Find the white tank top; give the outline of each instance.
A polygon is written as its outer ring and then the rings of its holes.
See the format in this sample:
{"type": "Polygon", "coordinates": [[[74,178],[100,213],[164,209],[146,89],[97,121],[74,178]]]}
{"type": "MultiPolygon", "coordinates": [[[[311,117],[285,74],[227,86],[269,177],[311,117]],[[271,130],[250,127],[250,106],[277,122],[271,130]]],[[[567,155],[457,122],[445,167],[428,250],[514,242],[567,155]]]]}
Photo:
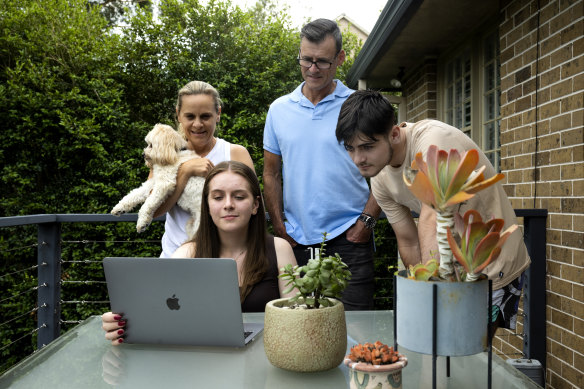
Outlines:
{"type": "MultiPolygon", "coordinates": [[[[162,248],[161,258],[166,258],[171,257],[175,250],[185,242],[188,238],[186,232],[186,224],[190,217],[190,214],[175,204],[166,214],[165,229],[161,242],[162,248]]],[[[218,138],[214,147],[206,157],[215,165],[221,162],[231,160],[230,149],[230,143],[222,139],[218,138]]]]}

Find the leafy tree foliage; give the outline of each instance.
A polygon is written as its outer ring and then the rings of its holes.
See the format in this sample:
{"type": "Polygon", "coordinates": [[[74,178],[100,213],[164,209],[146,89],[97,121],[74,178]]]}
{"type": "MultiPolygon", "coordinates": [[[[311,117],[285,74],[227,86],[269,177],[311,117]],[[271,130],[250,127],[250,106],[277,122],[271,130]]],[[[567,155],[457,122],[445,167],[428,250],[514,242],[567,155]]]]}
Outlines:
{"type": "Polygon", "coordinates": [[[131,15],[133,10],[138,7],[152,11],[153,4],[151,0],[87,0],[89,7],[97,8],[103,17],[107,20],[109,25],[125,24],[131,15]]]}
{"type": "Polygon", "coordinates": [[[7,0],[2,3],[0,54],[0,112],[7,134],[1,142],[0,155],[1,180],[4,187],[0,207],[4,215],[77,212],[87,213],[108,211],[123,193],[140,182],[147,174],[141,158],[142,137],[157,122],[174,123],[176,91],[189,80],[205,80],[218,88],[224,101],[220,136],[247,146],[257,162],[261,159],[263,121],[270,102],[280,95],[287,93],[298,83],[300,73],[294,61],[298,33],[285,27],[284,20],[270,14],[262,16],[263,23],[258,23],[257,13],[246,12],[219,1],[211,1],[205,6],[194,0],[168,0],[161,3],[156,21],[148,7],[138,7],[121,34],[116,34],[98,7],[92,6],[85,0],[55,1],[49,4],[38,0],[7,0]]]}
{"type": "MultiPolygon", "coordinates": [[[[262,172],[262,134],[267,109],[274,99],[293,90],[302,78],[295,60],[298,48],[298,31],[292,29],[286,13],[277,13],[271,0],[262,0],[248,12],[232,6],[228,1],[161,0],[154,18],[153,2],[138,0],[1,0],[0,5],[0,120],[3,124],[0,146],[0,216],[62,213],[107,213],[123,195],[146,179],[148,172],[142,160],[143,138],[156,122],[175,123],[176,91],[190,80],[206,80],[220,91],[224,104],[218,136],[247,147],[256,163],[256,171],[262,172]]],[[[138,235],[132,223],[78,224],[63,227],[62,249],[63,265],[63,301],[107,301],[106,291],[97,284],[83,284],[75,281],[104,280],[100,262],[106,256],[158,256],[162,226],[157,222],[146,234],[138,235]]],[[[7,275],[0,278],[0,286],[7,296],[25,296],[16,300],[9,298],[0,302],[1,324],[14,317],[9,325],[0,326],[1,371],[35,348],[35,294],[29,292],[36,282],[34,272],[21,272],[36,263],[36,232],[34,227],[0,228],[0,260],[7,275]]],[[[106,310],[103,304],[66,303],[61,309],[64,321],[75,321],[106,310]]],[[[345,46],[357,50],[360,44],[345,33],[345,46]]],[[[343,80],[353,59],[349,58],[338,74],[343,80]]]]}
{"type": "MultiPolygon", "coordinates": [[[[139,127],[129,121],[128,110],[123,98],[123,88],[115,80],[119,37],[108,33],[106,20],[84,2],[75,0],[47,2],[27,0],[7,0],[0,3],[0,116],[4,124],[3,135],[0,145],[0,161],[2,193],[0,200],[0,214],[4,216],[43,213],[82,213],[107,211],[114,190],[111,183],[136,176],[137,170],[125,170],[122,165],[129,166],[127,150],[141,144],[139,127]],[[128,137],[118,136],[120,128],[128,129],[128,137]]],[[[36,342],[33,330],[37,327],[34,310],[37,294],[29,292],[36,283],[35,272],[21,272],[36,263],[36,252],[30,248],[36,241],[36,228],[0,229],[0,247],[5,274],[0,281],[7,299],[2,302],[2,323],[12,318],[11,324],[0,327],[3,368],[31,352],[36,342]]],[[[91,271],[75,274],[75,279],[93,279],[91,271]]],[[[86,227],[85,233],[75,236],[75,240],[88,236],[93,230],[86,227]]],[[[76,257],[85,259],[83,251],[77,250],[76,257]]]]}
{"type": "MultiPolygon", "coordinates": [[[[293,62],[297,35],[275,17],[263,18],[263,24],[250,22],[256,15],[232,8],[228,3],[210,1],[207,6],[195,1],[166,1],[161,3],[158,20],[154,20],[148,6],[128,11],[127,27],[120,32],[104,15],[101,9],[84,0],[4,0],[0,5],[0,117],[4,125],[0,148],[1,186],[0,215],[7,216],[47,213],[106,213],[126,193],[146,178],[148,172],[141,158],[144,134],[157,122],[173,122],[177,88],[194,79],[206,80],[220,89],[225,102],[221,136],[248,146],[257,162],[260,158],[263,121],[268,104],[279,95],[289,91],[298,75],[293,62]]],[[[63,227],[63,301],[107,301],[104,289],[93,283],[87,285],[74,281],[103,279],[100,262],[103,257],[113,255],[158,256],[162,228],[159,223],[152,226],[148,234],[138,236],[129,222],[107,225],[81,224],[63,227]]],[[[35,348],[35,293],[30,292],[35,283],[34,272],[20,272],[36,263],[35,249],[21,249],[36,244],[35,228],[0,229],[0,252],[6,275],[0,281],[4,295],[21,297],[1,301],[2,323],[12,318],[11,324],[0,327],[2,370],[35,348]]],[[[77,320],[104,310],[104,305],[73,303],[61,306],[64,321],[77,320]]]]}
{"type": "MultiPolygon", "coordinates": [[[[298,45],[298,34],[287,26],[286,14],[278,15],[266,0],[247,13],[227,3],[213,0],[204,5],[196,0],[167,0],[160,3],[158,18],[154,20],[150,7],[136,7],[120,35],[103,15],[103,7],[121,3],[116,1],[60,0],[48,3],[37,0],[4,0],[1,5],[0,70],[0,112],[7,134],[1,141],[0,154],[1,181],[5,189],[0,200],[0,209],[3,215],[77,212],[82,213],[105,212],[130,188],[138,184],[147,175],[141,159],[142,137],[157,122],[174,123],[176,90],[192,79],[205,80],[219,89],[224,102],[220,136],[246,146],[261,170],[263,125],[268,105],[277,97],[291,91],[301,81],[300,72],[294,60],[298,45]]],[[[345,33],[345,45],[348,51],[358,47],[355,36],[345,33]]],[[[350,56],[338,72],[342,80],[353,60],[350,56]]]]}
{"type": "Polygon", "coordinates": [[[219,90],[224,101],[219,136],[248,147],[254,161],[260,162],[262,154],[262,136],[265,114],[270,103],[278,96],[289,92],[298,81],[300,74],[294,61],[297,44],[297,34],[284,26],[284,20],[268,15],[262,23],[257,23],[257,14],[227,7],[223,2],[212,1],[204,8],[193,0],[180,1],[170,0],[162,3],[159,10],[160,23],[152,23],[148,12],[139,12],[122,36],[122,62],[126,64],[122,75],[133,120],[144,120],[151,123],[162,121],[173,122],[177,90],[188,81],[197,79],[207,81],[219,90]],[[144,104],[144,100],[156,103],[144,104]]]}
{"type": "Polygon", "coordinates": [[[347,54],[346,59],[342,65],[338,68],[337,73],[337,78],[344,82],[351,67],[353,66],[355,59],[359,53],[364,42],[361,41],[356,34],[352,33],[349,29],[342,30],[343,44],[343,48],[347,54]]]}
{"type": "Polygon", "coordinates": [[[0,117],[5,127],[0,153],[0,165],[3,190],[0,206],[4,215],[68,212],[72,213],[103,212],[109,206],[110,182],[115,176],[127,178],[128,173],[119,168],[127,156],[127,145],[139,144],[140,134],[134,131],[137,126],[129,121],[121,86],[115,81],[111,70],[115,68],[118,37],[104,33],[106,26],[105,20],[94,10],[87,12],[82,1],[55,1],[50,8],[40,1],[11,1],[3,1],[1,51],[3,60],[0,69],[0,117]],[[130,129],[127,137],[119,137],[120,128],[130,129]]]}

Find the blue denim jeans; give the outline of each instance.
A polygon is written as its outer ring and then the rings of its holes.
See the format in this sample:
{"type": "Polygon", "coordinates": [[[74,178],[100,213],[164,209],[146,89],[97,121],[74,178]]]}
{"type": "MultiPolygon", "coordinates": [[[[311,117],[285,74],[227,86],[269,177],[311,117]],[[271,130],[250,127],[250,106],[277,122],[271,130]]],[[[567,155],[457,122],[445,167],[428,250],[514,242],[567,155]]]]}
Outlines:
{"type": "MultiPolygon", "coordinates": [[[[348,285],[342,295],[341,300],[344,304],[345,310],[373,310],[374,278],[373,251],[373,241],[372,237],[367,243],[354,243],[347,240],[345,232],[337,237],[326,242],[325,251],[325,255],[333,255],[337,252],[341,257],[343,262],[347,264],[352,275],[348,285]]],[[[320,248],[320,244],[308,245],[303,245],[299,244],[293,248],[297,263],[301,266],[305,265],[311,257],[311,249],[320,248]]]]}

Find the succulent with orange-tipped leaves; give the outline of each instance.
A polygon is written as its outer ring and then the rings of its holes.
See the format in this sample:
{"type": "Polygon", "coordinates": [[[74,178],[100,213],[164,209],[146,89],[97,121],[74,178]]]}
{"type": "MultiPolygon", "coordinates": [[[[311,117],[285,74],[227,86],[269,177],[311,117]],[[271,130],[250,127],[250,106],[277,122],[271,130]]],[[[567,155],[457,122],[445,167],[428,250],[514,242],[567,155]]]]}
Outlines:
{"type": "Polygon", "coordinates": [[[457,229],[461,238],[459,247],[450,229],[447,230],[447,238],[455,258],[464,268],[466,272],[466,280],[471,281],[478,279],[479,275],[483,269],[493,261],[497,259],[500,254],[502,246],[510,235],[518,228],[516,224],[509,227],[505,231],[501,232],[504,226],[504,220],[494,218],[484,223],[481,216],[476,210],[471,209],[466,212],[463,217],[462,223],[457,223],[457,225],[463,224],[457,229]]]}
{"type": "Polygon", "coordinates": [[[423,160],[422,153],[417,153],[410,169],[404,169],[404,181],[409,190],[423,203],[433,208],[437,213],[437,224],[436,228],[438,248],[440,258],[439,274],[442,279],[450,280],[454,279],[459,280],[459,275],[455,270],[453,262],[453,255],[447,237],[447,230],[454,228],[454,215],[452,211],[452,207],[473,197],[478,192],[494,184],[505,176],[499,173],[488,179],[484,175],[485,165],[476,170],[475,169],[479,160],[479,153],[475,148],[461,153],[454,148],[448,152],[441,150],[435,145],[431,145],[428,149],[426,161],[423,160]]]}
{"type": "Polygon", "coordinates": [[[476,166],[479,160],[479,154],[475,148],[462,153],[452,148],[448,154],[445,150],[440,150],[437,146],[433,145],[428,148],[426,163],[423,159],[422,153],[417,153],[411,167],[414,175],[412,180],[411,174],[404,174],[404,181],[411,192],[421,201],[429,205],[438,211],[445,210],[456,204],[463,202],[473,197],[475,193],[492,185],[503,178],[503,174],[499,173],[488,179],[485,178],[483,173],[486,167],[484,166],[475,171],[476,166]]]}
{"type": "Polygon", "coordinates": [[[433,277],[438,277],[438,271],[439,263],[434,259],[432,259],[425,263],[419,263],[415,265],[410,265],[408,271],[408,278],[413,279],[426,281],[433,277]]]}

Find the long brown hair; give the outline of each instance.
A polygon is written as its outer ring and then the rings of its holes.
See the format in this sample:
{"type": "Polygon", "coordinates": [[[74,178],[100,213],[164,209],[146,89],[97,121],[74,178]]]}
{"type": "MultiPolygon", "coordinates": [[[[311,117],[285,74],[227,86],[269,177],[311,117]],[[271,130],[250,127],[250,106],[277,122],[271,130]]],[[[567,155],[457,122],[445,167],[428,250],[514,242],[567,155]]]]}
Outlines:
{"type": "Polygon", "coordinates": [[[247,249],[242,270],[242,277],[240,291],[240,300],[243,302],[255,284],[261,281],[269,266],[266,254],[266,237],[267,231],[264,207],[259,182],[254,171],[246,165],[237,161],[225,161],[216,165],[209,173],[206,178],[203,189],[203,200],[201,204],[201,219],[199,228],[193,240],[196,245],[194,258],[215,258],[219,257],[221,245],[218,230],[211,217],[208,204],[209,186],[214,177],[224,172],[231,172],[242,176],[248,183],[252,196],[260,201],[256,215],[252,214],[248,224],[247,241],[247,249]]]}

